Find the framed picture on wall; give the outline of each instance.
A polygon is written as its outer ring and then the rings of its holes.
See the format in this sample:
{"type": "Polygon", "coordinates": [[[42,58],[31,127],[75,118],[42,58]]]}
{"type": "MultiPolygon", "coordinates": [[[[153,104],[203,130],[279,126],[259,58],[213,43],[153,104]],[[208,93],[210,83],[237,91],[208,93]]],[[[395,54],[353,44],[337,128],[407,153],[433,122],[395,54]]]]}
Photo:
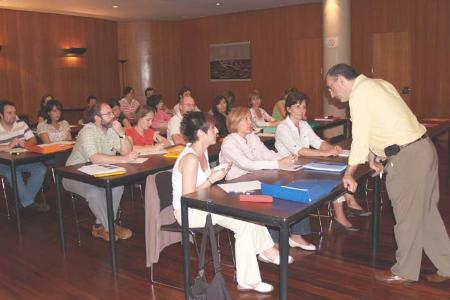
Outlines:
{"type": "Polygon", "coordinates": [[[217,44],[213,44],[209,45],[210,80],[213,81],[251,81],[251,76],[252,66],[251,62],[250,41],[240,42],[217,44]]]}

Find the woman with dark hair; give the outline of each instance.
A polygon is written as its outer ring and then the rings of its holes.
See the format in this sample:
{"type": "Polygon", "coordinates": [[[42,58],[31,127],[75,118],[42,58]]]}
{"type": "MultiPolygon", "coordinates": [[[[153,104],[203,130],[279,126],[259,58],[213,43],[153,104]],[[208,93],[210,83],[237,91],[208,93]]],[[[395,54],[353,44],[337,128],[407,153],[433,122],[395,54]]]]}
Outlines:
{"type": "Polygon", "coordinates": [[[226,126],[226,117],[229,111],[228,107],[228,103],[225,97],[226,96],[216,96],[213,100],[212,104],[212,108],[211,108],[213,116],[215,120],[215,125],[218,130],[218,134],[220,137],[224,137],[228,134],[228,130],[226,126]]]}
{"type": "Polygon", "coordinates": [[[45,106],[48,101],[54,99],[55,99],[53,95],[50,94],[46,94],[42,96],[40,102],[40,108],[38,114],[38,124],[42,122],[44,122],[47,117],[45,110],[45,106]]]}
{"type": "MultiPolygon", "coordinates": [[[[275,146],[278,152],[285,155],[293,154],[300,156],[320,156],[324,157],[331,156],[336,156],[343,151],[340,146],[334,146],[319,138],[315,133],[306,120],[306,112],[309,99],[307,95],[297,90],[289,93],[286,99],[285,107],[287,115],[284,121],[279,124],[276,131],[275,140],[275,146]],[[314,149],[309,148],[312,146],[314,149]]],[[[348,209],[351,213],[361,216],[367,216],[371,213],[362,209],[353,196],[349,194],[345,194],[334,201],[333,203],[335,214],[333,224],[338,227],[350,231],[357,231],[360,229],[356,227],[347,219],[343,207],[343,202],[347,201],[348,209]]]]}
{"type": "Polygon", "coordinates": [[[139,101],[135,99],[135,93],[133,88],[131,87],[125,87],[123,91],[123,98],[119,101],[120,107],[120,109],[124,114],[129,121],[133,124],[135,120],[135,113],[139,107],[141,105],[139,101]]]}
{"type": "MultiPolygon", "coordinates": [[[[181,123],[181,132],[191,144],[184,149],[179,156],[174,166],[172,175],[174,215],[178,223],[181,224],[181,196],[199,190],[206,188],[223,179],[227,173],[228,169],[210,170],[207,148],[211,145],[215,144],[217,131],[213,124],[207,121],[205,114],[198,112],[190,112],[185,115],[181,123]]],[[[275,247],[266,227],[224,216],[212,214],[212,222],[235,232],[236,274],[238,284],[237,289],[243,291],[255,291],[261,293],[268,293],[273,291],[273,286],[267,283],[262,282],[256,256],[257,254],[274,263],[279,263],[279,252],[275,247]]],[[[195,228],[204,227],[207,212],[189,208],[189,227],[195,228]]],[[[294,260],[290,256],[291,263],[294,260]]]]}
{"type": "Polygon", "coordinates": [[[137,121],[135,126],[130,128],[126,128],[125,132],[133,146],[133,151],[140,152],[150,151],[157,150],[161,150],[171,144],[163,137],[155,133],[151,127],[154,116],[154,112],[153,108],[146,105],[140,107],[136,113],[136,119],[137,121]]]}
{"type": "Polygon", "coordinates": [[[154,108],[155,114],[152,124],[152,128],[155,129],[159,130],[163,129],[163,130],[167,129],[168,123],[171,117],[166,111],[166,108],[162,100],[162,96],[160,95],[152,95],[151,97],[147,98],[147,105],[154,108]]]}
{"type": "Polygon", "coordinates": [[[44,144],[53,143],[53,142],[70,141],[72,140],[69,123],[62,119],[62,105],[57,99],[52,99],[47,102],[44,107],[45,115],[45,121],[38,124],[37,129],[37,133],[44,144]]]}
{"type": "Polygon", "coordinates": [[[108,103],[109,107],[110,106],[115,117],[121,124],[125,129],[130,128],[132,127],[130,121],[125,117],[124,113],[120,110],[120,106],[119,101],[115,99],[111,99],[108,103]]]}

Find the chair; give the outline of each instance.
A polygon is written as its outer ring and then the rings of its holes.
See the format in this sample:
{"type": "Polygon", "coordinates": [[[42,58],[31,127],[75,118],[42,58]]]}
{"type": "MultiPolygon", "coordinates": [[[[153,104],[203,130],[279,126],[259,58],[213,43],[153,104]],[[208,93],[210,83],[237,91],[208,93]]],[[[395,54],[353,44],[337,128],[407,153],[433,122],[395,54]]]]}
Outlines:
{"type": "MultiPolygon", "coordinates": [[[[171,181],[172,171],[163,171],[153,175],[148,176],[146,186],[145,200],[146,228],[147,267],[150,267],[150,282],[181,290],[182,287],[175,286],[155,279],[153,264],[158,262],[160,253],[165,247],[177,242],[181,242],[181,226],[178,224],[173,215],[172,198],[172,185],[171,181]]],[[[196,234],[203,234],[203,228],[190,228],[189,234],[194,244],[197,255],[199,255],[199,249],[196,240],[196,234]]],[[[230,248],[232,254],[233,266],[235,266],[235,258],[229,231],[226,231],[230,248]]],[[[224,228],[218,225],[214,225],[214,231],[218,236],[224,228]]],[[[220,257],[220,245],[218,237],[217,241],[219,250],[219,259],[220,257]]]]}
{"type": "MultiPolygon", "coordinates": [[[[80,196],[80,195],[70,192],[69,193],[70,197],[75,221],[77,236],[77,242],[78,246],[81,246],[81,239],[80,228],[79,228],[81,223],[86,221],[89,219],[87,218],[83,219],[79,219],[76,207],[76,201],[83,201],[87,203],[87,200],[80,196]]],[[[121,223],[121,217],[122,211],[119,206],[118,212],[117,221],[120,225],[121,223]]]]}
{"type": "Polygon", "coordinates": [[[0,176],[0,179],[3,192],[4,199],[5,201],[6,215],[9,220],[10,217],[10,213],[8,200],[6,192],[6,187],[5,178],[2,176],[0,176]]]}

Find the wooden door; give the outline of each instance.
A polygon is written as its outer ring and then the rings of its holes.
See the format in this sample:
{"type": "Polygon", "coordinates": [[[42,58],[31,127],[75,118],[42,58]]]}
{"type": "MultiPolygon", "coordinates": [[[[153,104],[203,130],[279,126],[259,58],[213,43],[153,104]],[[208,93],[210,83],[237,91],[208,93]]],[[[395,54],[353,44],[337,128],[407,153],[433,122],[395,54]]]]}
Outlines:
{"type": "Polygon", "coordinates": [[[373,34],[373,58],[372,56],[373,68],[372,70],[374,78],[381,78],[393,84],[397,89],[406,103],[410,106],[414,91],[411,86],[412,80],[411,40],[409,32],[391,32],[387,33],[381,33],[373,34]]]}

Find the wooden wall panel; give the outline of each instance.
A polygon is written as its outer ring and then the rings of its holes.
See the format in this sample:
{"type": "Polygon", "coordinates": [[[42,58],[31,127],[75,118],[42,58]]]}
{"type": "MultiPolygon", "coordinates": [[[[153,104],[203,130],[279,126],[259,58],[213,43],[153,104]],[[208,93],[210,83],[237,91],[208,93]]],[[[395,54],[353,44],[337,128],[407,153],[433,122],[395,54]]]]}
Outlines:
{"type": "Polygon", "coordinates": [[[450,54],[450,0],[401,0],[397,1],[383,0],[359,0],[352,2],[352,64],[360,71],[370,76],[373,64],[372,57],[373,46],[372,41],[374,33],[393,33],[404,32],[409,33],[411,40],[411,68],[412,92],[409,103],[412,110],[418,115],[424,116],[445,117],[450,116],[450,89],[448,83],[450,79],[450,65],[448,61],[450,54]]]}
{"type": "Polygon", "coordinates": [[[51,93],[56,97],[61,100],[66,108],[75,108],[84,106],[86,97],[91,94],[98,96],[101,100],[106,100],[118,94],[119,81],[117,67],[117,26],[116,22],[88,18],[60,15],[0,9],[0,43],[3,47],[0,53],[0,97],[15,100],[17,104],[19,112],[29,115],[31,119],[35,120],[40,98],[44,93],[51,93]],[[63,58],[61,49],[70,47],[85,47],[89,49],[81,58],[63,58]]]}
{"type": "MultiPolygon", "coordinates": [[[[285,89],[294,85],[300,89],[306,86],[313,86],[312,82],[316,77],[307,75],[313,73],[320,74],[320,67],[316,70],[300,68],[293,61],[311,49],[296,48],[296,44],[298,39],[322,38],[322,11],[321,4],[309,4],[273,9],[240,13],[183,21],[181,27],[183,78],[183,83],[193,88],[194,96],[202,109],[209,109],[213,97],[227,90],[233,90],[237,96],[237,105],[246,105],[248,92],[256,88],[261,92],[265,102],[264,107],[271,113],[274,104],[282,95],[285,89]],[[210,82],[209,77],[209,44],[234,42],[251,41],[252,67],[252,81],[238,81],[210,82]]],[[[310,115],[322,115],[322,104],[310,110],[310,115]]],[[[311,95],[311,97],[321,94],[321,87],[311,95]]]]}
{"type": "Polygon", "coordinates": [[[135,22],[119,22],[118,27],[119,55],[121,59],[128,59],[124,66],[124,74],[125,80],[121,79],[121,85],[132,86],[135,90],[137,99],[144,103],[144,91],[147,87],[151,86],[156,89],[156,93],[162,94],[167,105],[172,106],[177,102],[176,98],[177,92],[182,83],[181,54],[183,47],[181,43],[179,24],[178,22],[146,21],[139,21],[135,22]]]}

